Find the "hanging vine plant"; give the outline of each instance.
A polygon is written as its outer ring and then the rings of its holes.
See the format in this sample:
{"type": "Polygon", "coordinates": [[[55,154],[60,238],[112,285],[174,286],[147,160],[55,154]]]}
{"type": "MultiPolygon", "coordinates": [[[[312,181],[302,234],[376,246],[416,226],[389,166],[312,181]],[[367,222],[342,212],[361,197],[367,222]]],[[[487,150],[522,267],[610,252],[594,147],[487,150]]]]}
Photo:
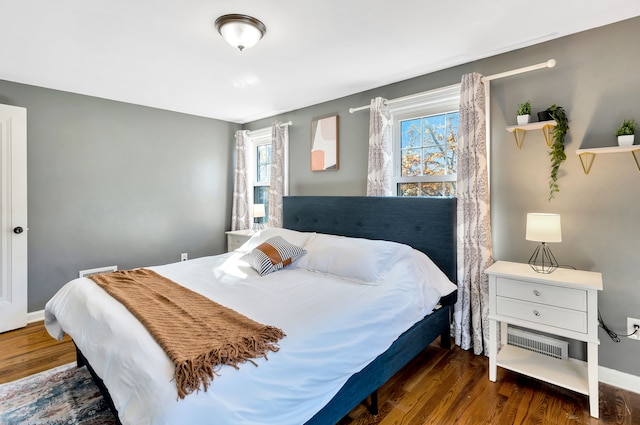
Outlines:
{"type": "Polygon", "coordinates": [[[564,140],[569,128],[568,123],[568,119],[563,107],[554,105],[553,105],[547,109],[552,118],[556,121],[557,125],[553,128],[552,132],[553,142],[549,154],[551,158],[551,170],[549,184],[549,201],[554,198],[555,193],[559,192],[559,187],[557,182],[558,178],[558,172],[561,165],[566,159],[566,154],[564,151],[564,140]]]}

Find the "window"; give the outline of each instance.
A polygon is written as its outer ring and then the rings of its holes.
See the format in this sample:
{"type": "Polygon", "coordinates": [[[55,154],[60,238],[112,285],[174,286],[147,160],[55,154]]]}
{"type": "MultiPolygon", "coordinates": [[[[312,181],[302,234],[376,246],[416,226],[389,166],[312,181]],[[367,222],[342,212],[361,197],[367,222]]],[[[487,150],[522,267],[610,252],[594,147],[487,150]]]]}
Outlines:
{"type": "MultiPolygon", "coordinates": [[[[249,131],[249,140],[247,164],[248,169],[247,178],[251,187],[249,191],[249,204],[264,204],[265,208],[265,217],[260,221],[267,224],[269,215],[269,196],[272,158],[272,127],[249,131]]],[[[284,148],[284,174],[285,195],[288,195],[288,141],[285,141],[284,148]]]]}
{"type": "Polygon", "coordinates": [[[267,128],[260,130],[250,132],[250,140],[248,164],[249,172],[247,176],[251,183],[253,200],[250,203],[257,204],[265,204],[265,216],[261,221],[268,222],[269,191],[271,168],[271,128],[267,128]]]}
{"type": "Polygon", "coordinates": [[[401,132],[400,143],[400,169],[397,187],[397,196],[451,196],[455,194],[456,174],[456,159],[458,111],[400,121],[401,132]]]}
{"type": "Polygon", "coordinates": [[[404,101],[400,99],[392,104],[390,108],[394,118],[394,138],[393,142],[394,158],[394,176],[397,196],[454,196],[456,192],[457,143],[458,125],[459,84],[425,93],[419,100],[404,101]]]}
{"type": "Polygon", "coordinates": [[[260,145],[255,145],[256,169],[255,168],[256,178],[253,187],[254,204],[265,204],[265,216],[264,221],[268,220],[269,190],[271,167],[271,144],[262,144],[260,145]]]}

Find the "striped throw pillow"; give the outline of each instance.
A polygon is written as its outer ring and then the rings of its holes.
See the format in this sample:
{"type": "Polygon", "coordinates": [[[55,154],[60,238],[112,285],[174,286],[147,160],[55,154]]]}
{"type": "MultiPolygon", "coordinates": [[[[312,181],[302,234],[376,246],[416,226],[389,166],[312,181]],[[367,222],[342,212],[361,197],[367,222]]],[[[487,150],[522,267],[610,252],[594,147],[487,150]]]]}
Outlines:
{"type": "Polygon", "coordinates": [[[268,239],[254,249],[249,253],[244,255],[240,259],[248,263],[262,276],[274,272],[283,268],[290,264],[306,253],[304,249],[288,242],[280,236],[276,236],[268,239]]]}

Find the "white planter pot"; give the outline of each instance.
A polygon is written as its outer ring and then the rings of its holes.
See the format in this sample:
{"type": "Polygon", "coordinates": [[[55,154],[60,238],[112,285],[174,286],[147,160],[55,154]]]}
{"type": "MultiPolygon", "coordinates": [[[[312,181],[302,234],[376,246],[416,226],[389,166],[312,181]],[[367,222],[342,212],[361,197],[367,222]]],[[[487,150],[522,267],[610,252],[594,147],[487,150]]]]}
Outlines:
{"type": "Polygon", "coordinates": [[[621,146],[632,146],[634,142],[634,135],[620,135],[622,136],[617,136],[618,138],[618,145],[621,146]]]}
{"type": "Polygon", "coordinates": [[[518,115],[517,118],[517,124],[520,125],[524,125],[528,124],[530,115],[528,114],[524,115],[518,115]]]}

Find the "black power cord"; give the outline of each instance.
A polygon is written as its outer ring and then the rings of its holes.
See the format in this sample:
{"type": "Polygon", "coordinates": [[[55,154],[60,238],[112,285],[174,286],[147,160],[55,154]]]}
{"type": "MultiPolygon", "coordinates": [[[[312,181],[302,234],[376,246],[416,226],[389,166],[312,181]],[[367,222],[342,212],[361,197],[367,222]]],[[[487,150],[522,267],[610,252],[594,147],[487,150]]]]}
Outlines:
{"type": "MultiPolygon", "coordinates": [[[[636,324],[633,325],[634,330],[631,334],[625,335],[619,335],[607,327],[603,320],[599,310],[598,311],[598,322],[600,326],[606,331],[612,340],[616,343],[621,343],[620,336],[625,337],[629,337],[635,335],[640,332],[640,325],[636,324]]],[[[559,265],[558,268],[564,268],[576,270],[577,268],[571,265],[559,265]]]]}
{"type": "Polygon", "coordinates": [[[619,343],[621,340],[620,341],[620,336],[625,337],[629,337],[634,335],[640,332],[640,325],[636,324],[634,324],[634,332],[630,334],[626,335],[619,335],[608,328],[604,322],[601,315],[599,311],[598,312],[598,321],[600,326],[607,332],[610,337],[615,343],[619,343]]]}

